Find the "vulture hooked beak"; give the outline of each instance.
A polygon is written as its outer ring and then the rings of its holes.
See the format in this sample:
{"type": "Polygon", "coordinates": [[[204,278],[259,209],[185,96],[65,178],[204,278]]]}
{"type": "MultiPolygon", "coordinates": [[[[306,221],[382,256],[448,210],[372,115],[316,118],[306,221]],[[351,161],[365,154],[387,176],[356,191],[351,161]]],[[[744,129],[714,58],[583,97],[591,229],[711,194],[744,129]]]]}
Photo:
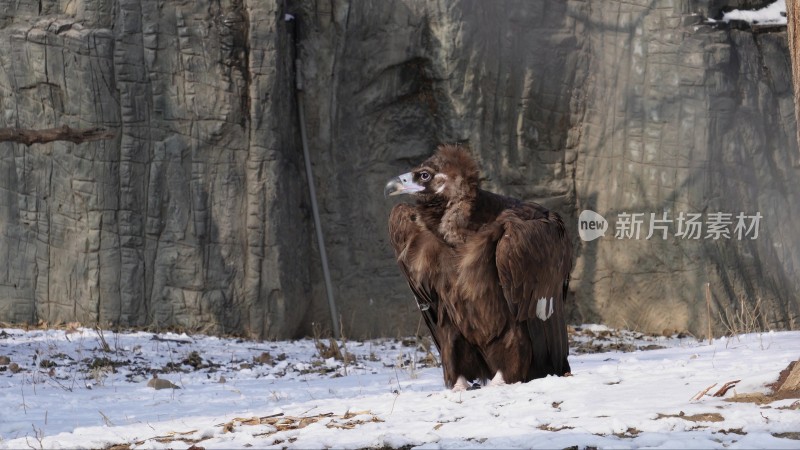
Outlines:
{"type": "Polygon", "coordinates": [[[425,190],[425,187],[417,184],[413,181],[413,172],[409,172],[398,176],[390,180],[385,187],[384,192],[385,197],[403,194],[411,194],[425,190]]]}

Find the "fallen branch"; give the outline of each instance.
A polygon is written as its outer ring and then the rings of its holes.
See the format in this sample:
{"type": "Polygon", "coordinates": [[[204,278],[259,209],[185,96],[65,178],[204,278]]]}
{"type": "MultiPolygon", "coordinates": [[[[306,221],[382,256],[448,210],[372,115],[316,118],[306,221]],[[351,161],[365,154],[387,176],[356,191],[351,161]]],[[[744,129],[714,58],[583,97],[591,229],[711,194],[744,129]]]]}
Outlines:
{"type": "Polygon", "coordinates": [[[173,342],[183,344],[192,344],[193,342],[189,340],[177,339],[167,338],[163,338],[159,336],[154,334],[151,339],[156,341],[163,342],[173,342]]]}
{"type": "Polygon", "coordinates": [[[701,391],[691,398],[690,401],[696,401],[698,400],[708,393],[711,389],[717,385],[717,383],[715,383],[701,391]]]}
{"type": "Polygon", "coordinates": [[[741,381],[742,380],[733,380],[735,381],[730,381],[724,384],[718,391],[712,395],[715,397],[721,397],[725,395],[728,391],[741,381]]]}
{"type": "Polygon", "coordinates": [[[717,386],[717,383],[715,383],[702,390],[692,397],[689,401],[697,401],[706,395],[709,395],[715,397],[721,397],[725,395],[730,389],[736,386],[741,380],[734,380],[725,383],[718,389],[712,394],[708,394],[713,388],[717,386]]]}
{"type": "Polygon", "coordinates": [[[11,142],[20,143],[28,146],[39,143],[47,143],[55,141],[67,141],[79,144],[85,142],[111,139],[115,137],[117,133],[101,128],[75,129],[65,125],[61,127],[37,130],[14,128],[0,128],[0,142],[11,142]]]}

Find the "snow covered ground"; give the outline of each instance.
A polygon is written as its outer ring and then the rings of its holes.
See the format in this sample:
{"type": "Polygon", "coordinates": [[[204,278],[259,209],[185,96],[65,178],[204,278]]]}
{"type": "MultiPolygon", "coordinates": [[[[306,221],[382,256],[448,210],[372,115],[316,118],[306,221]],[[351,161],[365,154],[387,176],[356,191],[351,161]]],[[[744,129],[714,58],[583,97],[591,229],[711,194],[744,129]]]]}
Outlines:
{"type": "Polygon", "coordinates": [[[455,393],[445,390],[435,356],[425,350],[428,340],[377,340],[334,346],[328,341],[260,342],[181,334],[135,332],[115,333],[84,328],[38,330],[0,329],[0,448],[267,448],[510,448],[514,447],[577,448],[800,448],[800,402],[793,398],[762,404],[729,401],[737,394],[769,391],[765,386],[776,380],[780,371],[800,356],[800,332],[775,332],[720,339],[709,345],[689,337],[657,337],[611,330],[597,325],[579,327],[573,333],[572,377],[551,377],[526,383],[455,393]],[[722,397],[712,397],[725,383],[742,380],[722,397]],[[153,389],[153,383],[173,384],[179,388],[153,389]]]}

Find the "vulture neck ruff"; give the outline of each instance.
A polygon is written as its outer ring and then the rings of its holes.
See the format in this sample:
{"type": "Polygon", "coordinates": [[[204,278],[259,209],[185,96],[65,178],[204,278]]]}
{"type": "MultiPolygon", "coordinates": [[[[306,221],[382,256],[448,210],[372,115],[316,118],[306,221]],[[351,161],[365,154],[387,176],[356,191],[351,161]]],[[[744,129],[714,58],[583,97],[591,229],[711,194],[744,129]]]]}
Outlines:
{"type": "Polygon", "coordinates": [[[470,227],[473,204],[477,194],[476,189],[468,183],[461,176],[457,176],[452,179],[452,186],[448,186],[442,194],[428,195],[418,199],[417,204],[418,208],[422,214],[424,223],[427,228],[435,233],[451,246],[457,246],[464,243],[473,232],[470,227]]]}
{"type": "Polygon", "coordinates": [[[469,226],[474,196],[473,192],[470,196],[458,198],[452,200],[448,202],[440,223],[438,229],[439,233],[447,243],[454,246],[462,244],[465,242],[470,233],[469,226]]]}

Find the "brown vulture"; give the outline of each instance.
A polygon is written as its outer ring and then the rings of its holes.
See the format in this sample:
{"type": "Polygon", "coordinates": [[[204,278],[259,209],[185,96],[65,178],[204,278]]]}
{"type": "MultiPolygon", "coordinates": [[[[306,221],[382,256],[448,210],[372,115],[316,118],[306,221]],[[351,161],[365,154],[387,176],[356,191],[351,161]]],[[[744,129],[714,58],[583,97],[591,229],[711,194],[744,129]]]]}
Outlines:
{"type": "Polygon", "coordinates": [[[564,308],[572,262],[572,245],[560,216],[541,205],[495,194],[479,188],[479,168],[466,149],[453,145],[440,145],[435,154],[416,168],[389,181],[384,195],[411,194],[416,198],[415,204],[400,203],[393,208],[389,221],[389,236],[399,265],[408,282],[441,356],[446,385],[457,390],[468,388],[471,381],[485,382],[491,378],[491,384],[523,382],[549,375],[564,375],[570,371],[564,308]]]}

